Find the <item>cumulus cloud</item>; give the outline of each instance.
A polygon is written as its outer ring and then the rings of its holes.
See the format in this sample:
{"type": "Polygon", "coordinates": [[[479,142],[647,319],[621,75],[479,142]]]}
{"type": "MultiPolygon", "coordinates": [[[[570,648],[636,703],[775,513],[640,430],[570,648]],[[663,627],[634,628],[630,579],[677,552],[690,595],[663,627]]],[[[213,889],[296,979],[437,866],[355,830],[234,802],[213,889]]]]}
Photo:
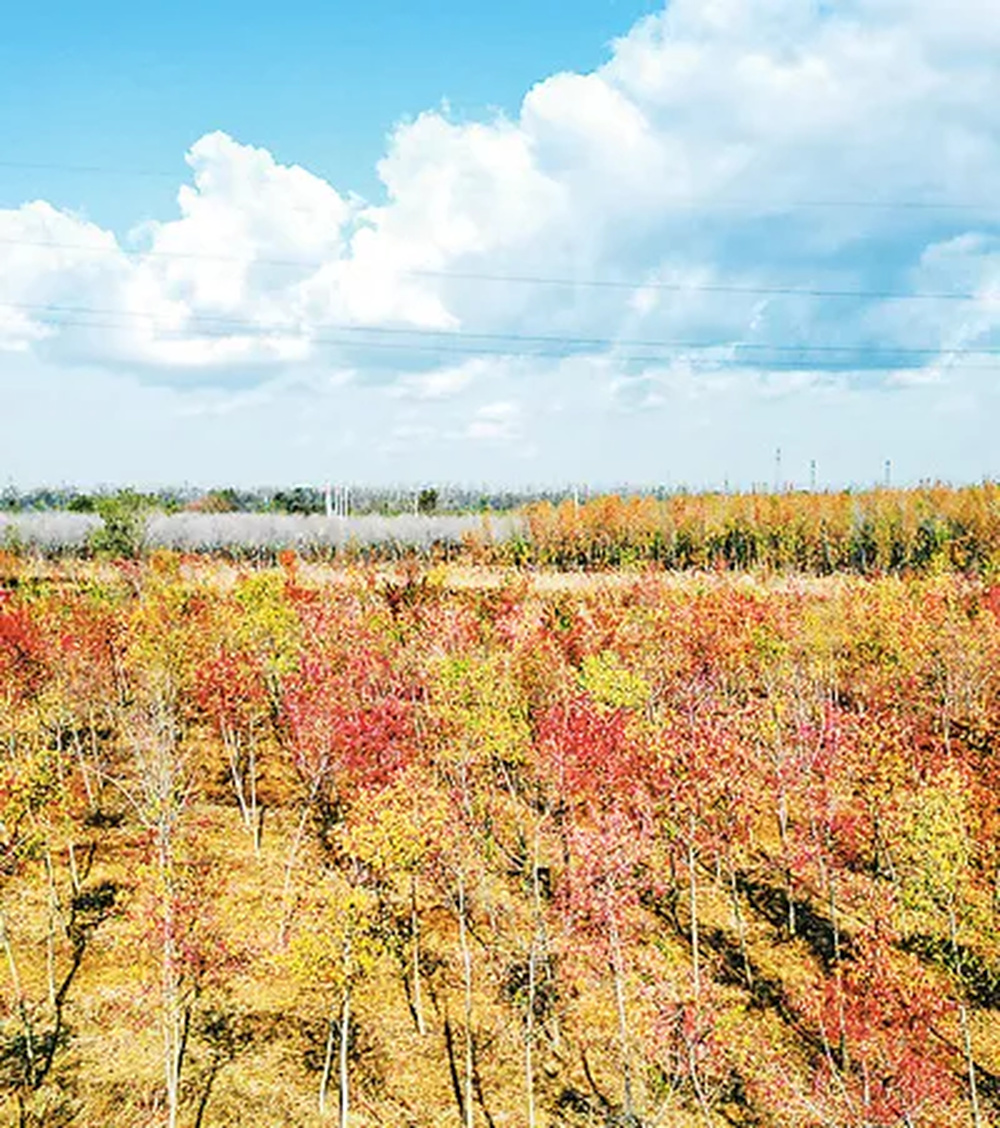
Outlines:
{"type": "Polygon", "coordinates": [[[508,401],[501,401],[483,405],[477,409],[474,417],[467,426],[466,433],[468,438],[477,440],[498,441],[513,439],[519,434],[520,404],[508,401]]]}
{"type": "Polygon", "coordinates": [[[398,436],[454,433],[495,443],[514,442],[526,423],[519,402],[589,403],[593,411],[673,412],[733,381],[767,401],[780,392],[805,401],[839,369],[847,389],[898,388],[965,378],[967,351],[992,344],[1000,327],[1000,215],[987,190],[1000,178],[1000,9],[974,0],[841,0],[676,0],[614,41],[607,61],[591,72],[553,74],[528,89],[517,114],[459,124],[444,110],[424,112],[394,128],[378,168],[384,197],[367,202],[222,131],[204,135],[187,153],[191,181],[178,189],[176,217],[139,224],[123,242],[84,219],[37,201],[0,213],[0,349],[58,365],[96,365],[184,386],[272,381],[276,373],[300,370],[334,373],[334,387],[388,388],[398,436]],[[477,388],[496,396],[463,425],[404,413],[440,411],[477,388]],[[501,388],[493,361],[454,362],[455,333],[470,349],[509,355],[501,388]],[[887,293],[969,291],[972,301],[893,300],[887,293]],[[530,337],[588,339],[561,351],[588,353],[583,360],[558,361],[560,346],[530,337]],[[916,346],[926,355],[892,354],[916,346]]]}
{"type": "Polygon", "coordinates": [[[399,398],[408,398],[416,400],[441,400],[454,397],[470,386],[476,378],[486,368],[486,362],[476,360],[456,366],[438,368],[425,373],[409,374],[402,377],[391,390],[391,394],[399,398]]]}

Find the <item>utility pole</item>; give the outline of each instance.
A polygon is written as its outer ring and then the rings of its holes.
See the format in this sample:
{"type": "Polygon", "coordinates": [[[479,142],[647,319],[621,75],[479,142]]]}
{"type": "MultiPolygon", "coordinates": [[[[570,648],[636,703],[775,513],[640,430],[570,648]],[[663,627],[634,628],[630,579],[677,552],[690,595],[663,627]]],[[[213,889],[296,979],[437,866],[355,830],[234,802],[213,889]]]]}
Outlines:
{"type": "Polygon", "coordinates": [[[886,489],[891,488],[891,459],[886,459],[884,466],[884,484],[886,489]]]}
{"type": "Polygon", "coordinates": [[[782,451],[780,446],[776,448],[775,457],[775,466],[774,491],[779,492],[781,488],[782,464],[782,451]]]}
{"type": "Polygon", "coordinates": [[[817,490],[817,463],[815,458],[810,460],[810,492],[815,493],[817,490]]]}

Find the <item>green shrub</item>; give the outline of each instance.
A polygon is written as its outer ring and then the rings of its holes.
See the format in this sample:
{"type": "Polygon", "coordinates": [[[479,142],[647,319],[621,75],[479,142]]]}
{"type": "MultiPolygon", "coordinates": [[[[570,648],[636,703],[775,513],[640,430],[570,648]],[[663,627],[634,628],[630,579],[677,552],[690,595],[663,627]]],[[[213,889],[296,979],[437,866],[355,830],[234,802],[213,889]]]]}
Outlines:
{"type": "Polygon", "coordinates": [[[145,541],[146,521],[153,507],[150,498],[130,489],[123,489],[112,495],[94,498],[94,509],[103,521],[103,526],[94,531],[89,538],[89,547],[94,554],[102,557],[135,559],[142,555],[145,541]]]}

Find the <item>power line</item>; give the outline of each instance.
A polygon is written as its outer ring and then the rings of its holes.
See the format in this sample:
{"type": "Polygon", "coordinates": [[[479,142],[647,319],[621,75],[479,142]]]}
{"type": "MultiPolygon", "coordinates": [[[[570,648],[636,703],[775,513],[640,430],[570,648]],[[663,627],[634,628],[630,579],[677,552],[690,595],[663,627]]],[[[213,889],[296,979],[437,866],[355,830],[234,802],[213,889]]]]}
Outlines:
{"type": "MultiPolygon", "coordinates": [[[[756,296],[776,296],[915,301],[1000,302],[1000,294],[979,294],[967,291],[944,291],[940,292],[783,286],[754,286],[739,284],[706,284],[690,282],[662,282],[643,280],[577,278],[421,269],[395,271],[399,276],[434,278],[445,280],[627,291],[641,290],[675,293],[703,293],[756,296]]],[[[330,261],[208,254],[201,252],[174,252],[45,241],[0,238],[0,246],[76,251],[93,254],[158,259],[244,263],[248,265],[314,269],[331,265],[330,261]]],[[[337,260],[339,265],[351,265],[353,260],[337,260]]]]}
{"type": "MultiPolygon", "coordinates": [[[[350,350],[483,357],[566,360],[588,354],[567,353],[567,349],[533,349],[516,353],[502,347],[505,342],[500,334],[496,348],[451,342],[423,343],[392,341],[359,341],[349,338],[313,335],[286,338],[287,342],[350,350]]],[[[619,364],[652,363],[671,363],[680,359],[697,368],[733,369],[747,367],[745,362],[734,356],[678,357],[675,352],[650,352],[627,354],[617,353],[614,358],[619,364]]],[[[772,371],[802,372],[804,368],[831,374],[843,373],[851,357],[835,360],[827,357],[825,366],[815,359],[805,356],[796,361],[772,361],[762,357],[756,362],[772,371]]],[[[118,322],[61,319],[43,323],[54,328],[123,329],[129,327],[118,322]]],[[[188,341],[233,339],[234,333],[230,330],[204,328],[196,335],[177,335],[166,340],[188,341]]],[[[899,365],[884,364],[863,366],[865,373],[894,372],[900,369],[899,365]]],[[[985,364],[965,364],[962,370],[1000,371],[1000,362],[985,364]]],[[[271,332],[248,324],[241,335],[264,339],[271,332]]],[[[859,348],[853,363],[860,364],[871,353],[859,348]]],[[[809,352],[809,346],[802,346],[802,352],[809,352]]],[[[705,350],[720,346],[704,345],[705,350]]]]}
{"type": "MultiPolygon", "coordinates": [[[[809,353],[922,358],[967,356],[1000,355],[1000,346],[962,347],[924,347],[881,345],[845,345],[772,342],[711,341],[578,336],[358,325],[354,323],[318,322],[299,331],[298,339],[311,340],[313,332],[333,331],[354,334],[376,334],[396,337],[441,338],[447,341],[488,341],[513,344],[551,345],[563,348],[634,348],[708,351],[722,349],[731,349],[748,352],[809,353]]],[[[0,306],[46,314],[66,314],[117,318],[128,323],[134,321],[168,322],[167,327],[173,328],[163,314],[152,311],[119,310],[102,307],[9,302],[0,300],[0,306]]],[[[257,335],[295,332],[294,326],[219,315],[191,314],[187,321],[229,327],[235,332],[250,331],[257,335]]],[[[57,319],[46,324],[82,327],[93,323],[57,319]]],[[[361,341],[356,347],[365,347],[372,343],[361,341]]],[[[112,327],[97,323],[99,327],[112,327]]]]}
{"type": "MultiPolygon", "coordinates": [[[[576,279],[422,270],[412,270],[405,273],[411,276],[437,277],[456,280],[577,287],[703,293],[840,298],[871,298],[891,300],[984,301],[984,296],[970,292],[915,292],[886,290],[832,289],[813,287],[768,287],[722,284],[672,283],[591,279],[576,279]]],[[[994,300],[1000,301],[1000,294],[994,300]]]]}

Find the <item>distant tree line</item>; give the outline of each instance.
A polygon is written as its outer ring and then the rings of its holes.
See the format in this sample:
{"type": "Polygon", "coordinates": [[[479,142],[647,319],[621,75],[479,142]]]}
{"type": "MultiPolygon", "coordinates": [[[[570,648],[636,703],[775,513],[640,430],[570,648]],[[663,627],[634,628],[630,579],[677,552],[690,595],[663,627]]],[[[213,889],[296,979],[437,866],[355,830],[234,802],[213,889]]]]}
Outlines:
{"type": "MultiPolygon", "coordinates": [[[[302,484],[245,488],[222,486],[207,488],[184,486],[141,491],[131,487],[103,487],[89,492],[70,486],[19,489],[11,485],[0,491],[0,512],[70,511],[88,513],[97,512],[101,500],[122,495],[141,495],[152,508],[168,514],[182,511],[317,514],[325,513],[325,485],[302,484]]],[[[672,495],[686,495],[689,491],[660,485],[614,485],[599,491],[585,486],[562,485],[505,487],[437,482],[420,484],[364,485],[349,483],[351,512],[360,515],[373,514],[426,513],[507,512],[533,503],[548,502],[555,504],[569,500],[585,501],[596,495],[640,496],[663,500],[672,495]]]]}
{"type": "MultiPolygon", "coordinates": [[[[325,487],[313,485],[279,487],[237,488],[227,486],[208,489],[188,487],[167,488],[144,492],[130,488],[108,488],[87,492],[68,487],[21,490],[11,486],[0,492],[0,512],[66,511],[96,514],[109,499],[141,497],[150,508],[167,514],[189,510],[214,513],[239,512],[255,513],[324,514],[326,507],[325,487]]],[[[350,486],[350,510],[357,515],[376,514],[388,516],[403,513],[505,512],[534,501],[550,500],[556,502],[570,495],[572,491],[551,489],[526,490],[479,488],[445,484],[415,486],[350,486]]]]}
{"type": "MultiPolygon", "coordinates": [[[[413,489],[359,488],[351,491],[350,521],[330,527],[308,520],[327,511],[324,490],[303,486],[273,491],[141,492],[131,489],[91,494],[61,493],[7,496],[4,543],[15,548],[17,516],[37,522],[45,512],[65,522],[69,513],[98,516],[102,524],[87,535],[87,549],[99,555],[129,557],[142,553],[150,518],[178,516],[246,514],[247,528],[227,519],[225,533],[213,527],[209,539],[238,547],[246,540],[283,546],[325,555],[372,543],[373,530],[353,527],[383,517],[400,526],[389,538],[394,545],[423,543],[428,536],[472,554],[478,563],[529,565],[561,569],[597,569],[641,566],[681,570],[754,570],[812,573],[896,574],[959,571],[972,575],[1000,576],[1000,484],[964,487],[930,486],[907,490],[874,489],[863,492],[605,494],[587,499],[572,496],[490,495],[444,487],[413,489]],[[451,526],[482,513],[484,535],[451,526]],[[500,537],[486,515],[508,522],[500,537]],[[442,526],[433,535],[425,525],[429,517],[442,526]],[[301,528],[286,527],[291,516],[300,519],[301,528]]],[[[48,537],[54,552],[61,541],[48,537]]]]}
{"type": "Polygon", "coordinates": [[[818,574],[845,572],[864,574],[957,571],[980,575],[1000,572],[1000,485],[988,483],[960,488],[934,486],[905,490],[875,489],[859,493],[678,494],[665,498],[607,495],[582,503],[541,501],[521,509],[526,528],[521,551],[525,562],[556,568],[595,568],[650,564],[670,569],[797,571],[818,574]]]}

